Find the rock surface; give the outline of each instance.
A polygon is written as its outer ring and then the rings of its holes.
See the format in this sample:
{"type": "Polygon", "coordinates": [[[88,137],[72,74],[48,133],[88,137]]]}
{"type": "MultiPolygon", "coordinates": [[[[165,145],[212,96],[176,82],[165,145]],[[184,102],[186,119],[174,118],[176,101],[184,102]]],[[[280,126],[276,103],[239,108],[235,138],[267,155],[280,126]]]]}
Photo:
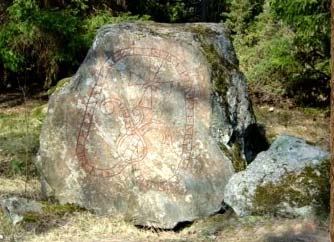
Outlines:
{"type": "Polygon", "coordinates": [[[225,189],[224,196],[224,201],[233,208],[236,213],[241,216],[253,214],[273,214],[285,216],[299,216],[306,217],[311,216],[318,211],[327,211],[329,204],[329,153],[309,144],[307,144],[305,140],[286,135],[281,135],[272,144],[269,150],[260,153],[252,163],[248,166],[246,170],[233,175],[225,189]]]}
{"type": "Polygon", "coordinates": [[[14,225],[22,221],[23,220],[25,215],[34,213],[39,214],[43,212],[42,208],[42,204],[39,203],[33,200],[28,200],[24,198],[16,197],[8,197],[10,198],[5,198],[1,200],[0,201],[1,208],[10,219],[14,225]]]}
{"type": "Polygon", "coordinates": [[[102,214],[121,215],[139,225],[173,229],[181,221],[189,221],[215,213],[221,209],[223,197],[222,191],[234,172],[231,161],[221,149],[222,145],[239,147],[239,153],[245,158],[253,156],[257,151],[248,147],[247,132],[254,131],[255,120],[248,97],[244,76],[240,73],[234,50],[223,26],[218,24],[196,24],[174,25],[147,23],[124,23],[103,27],[99,32],[85,60],[69,84],[50,97],[48,112],[40,138],[40,149],[37,164],[40,169],[45,194],[49,196],[53,194],[61,203],[74,203],[102,214]]]}

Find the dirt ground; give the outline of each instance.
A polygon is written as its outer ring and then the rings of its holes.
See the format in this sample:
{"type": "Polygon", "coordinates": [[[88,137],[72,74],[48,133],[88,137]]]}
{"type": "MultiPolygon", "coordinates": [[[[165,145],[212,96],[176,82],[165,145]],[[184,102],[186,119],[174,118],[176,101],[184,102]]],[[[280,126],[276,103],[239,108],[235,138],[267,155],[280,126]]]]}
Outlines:
{"type": "MultiPolygon", "coordinates": [[[[33,164],[33,159],[38,149],[38,135],[42,124],[43,116],[42,111],[45,107],[45,98],[38,97],[24,102],[16,96],[0,96],[0,198],[16,195],[42,201],[48,212],[39,216],[27,218],[22,222],[14,226],[10,222],[4,213],[0,211],[0,241],[36,241],[125,242],[153,242],[162,241],[167,242],[208,241],[237,242],[324,242],[329,241],[328,221],[324,219],[297,219],[266,217],[257,217],[253,216],[238,218],[230,209],[223,214],[217,214],[206,219],[197,221],[177,231],[169,231],[138,228],[116,217],[101,217],[84,210],[73,207],[42,200],[38,179],[33,164]]],[[[259,123],[264,124],[270,141],[279,134],[284,133],[304,138],[310,142],[326,149],[329,147],[328,140],[329,133],[328,128],[329,119],[326,110],[312,109],[292,109],[281,107],[273,107],[269,105],[257,105],[254,109],[259,123]]]]}

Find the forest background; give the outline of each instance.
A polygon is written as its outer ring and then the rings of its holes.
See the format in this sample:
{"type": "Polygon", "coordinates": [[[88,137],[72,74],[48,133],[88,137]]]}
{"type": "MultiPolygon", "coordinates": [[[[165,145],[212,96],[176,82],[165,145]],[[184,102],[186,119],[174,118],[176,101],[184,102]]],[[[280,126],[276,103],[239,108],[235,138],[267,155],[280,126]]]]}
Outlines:
{"type": "Polygon", "coordinates": [[[137,20],[149,20],[170,23],[195,22],[223,22],[229,27],[240,62],[241,68],[248,80],[251,93],[263,101],[292,100],[293,105],[317,107],[329,106],[330,54],[330,0],[187,0],[24,0],[0,0],[0,92],[9,92],[24,87],[26,94],[30,95],[49,88],[63,78],[73,75],[83,60],[92,42],[98,28],[105,24],[137,20]]]}

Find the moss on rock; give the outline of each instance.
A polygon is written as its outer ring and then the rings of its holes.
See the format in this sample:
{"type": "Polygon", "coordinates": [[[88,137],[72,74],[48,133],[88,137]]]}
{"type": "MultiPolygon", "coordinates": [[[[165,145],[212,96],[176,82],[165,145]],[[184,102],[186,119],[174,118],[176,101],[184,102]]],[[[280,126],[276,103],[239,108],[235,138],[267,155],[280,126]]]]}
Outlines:
{"type": "Polygon", "coordinates": [[[207,26],[200,24],[196,24],[198,25],[191,25],[187,30],[192,33],[195,33],[202,36],[215,36],[217,35],[217,31],[216,33],[213,29],[207,27],[207,26]]]}
{"type": "Polygon", "coordinates": [[[53,204],[45,203],[43,209],[43,211],[45,214],[62,216],[67,213],[72,213],[77,212],[84,211],[84,209],[79,207],[79,206],[72,204],[61,204],[55,203],[53,204]]]}
{"type": "Polygon", "coordinates": [[[46,104],[44,104],[34,108],[31,113],[31,117],[36,119],[40,121],[41,122],[43,121],[47,113],[47,109],[48,105],[46,104]]]}
{"type": "Polygon", "coordinates": [[[211,69],[212,73],[211,74],[211,79],[213,83],[213,91],[219,93],[223,97],[225,97],[229,85],[228,80],[230,76],[224,62],[223,61],[222,57],[220,57],[213,45],[214,44],[206,44],[203,40],[202,45],[203,43],[203,52],[212,68],[211,69]]]}
{"type": "Polygon", "coordinates": [[[72,77],[68,77],[63,79],[62,79],[54,86],[49,89],[47,93],[49,94],[47,95],[52,95],[57,93],[71,81],[72,77]]]}
{"type": "Polygon", "coordinates": [[[311,205],[314,208],[317,215],[323,214],[329,211],[329,190],[330,186],[329,179],[329,160],[325,160],[319,165],[313,168],[309,166],[304,168],[302,171],[297,174],[291,172],[282,177],[278,183],[271,182],[257,187],[252,203],[253,203],[253,214],[269,214],[278,215],[282,209],[286,209],[287,205],[293,208],[300,208],[311,205]]]}
{"type": "Polygon", "coordinates": [[[234,143],[231,149],[230,150],[223,144],[220,145],[220,148],[224,153],[232,162],[233,167],[235,171],[235,172],[239,172],[245,170],[247,166],[247,162],[243,159],[241,153],[240,146],[238,143],[234,143]]]}
{"type": "MultiPolygon", "coordinates": [[[[219,54],[212,40],[209,39],[218,34],[209,28],[205,28],[201,25],[192,27],[192,32],[196,33],[199,40],[201,44],[202,52],[206,58],[211,69],[212,94],[218,94],[219,98],[219,102],[225,112],[225,117],[230,120],[230,115],[228,106],[227,93],[230,86],[231,88],[231,80],[233,71],[238,70],[238,67],[234,65],[229,62],[219,54]]],[[[230,159],[236,172],[246,169],[247,163],[242,154],[242,148],[239,140],[235,140],[230,150],[224,144],[220,144],[220,148],[230,159]]],[[[229,120],[230,124],[234,121],[229,120]]],[[[238,139],[237,137],[234,138],[238,139]]]]}

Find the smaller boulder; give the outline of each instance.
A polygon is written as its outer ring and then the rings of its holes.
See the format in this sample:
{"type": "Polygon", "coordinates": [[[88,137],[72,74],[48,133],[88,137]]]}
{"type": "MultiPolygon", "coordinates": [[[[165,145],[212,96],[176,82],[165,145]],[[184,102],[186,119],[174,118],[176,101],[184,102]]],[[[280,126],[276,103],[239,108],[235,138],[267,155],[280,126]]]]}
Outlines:
{"type": "Polygon", "coordinates": [[[1,200],[0,201],[1,208],[2,208],[5,213],[10,219],[11,221],[14,225],[24,220],[24,216],[28,214],[40,214],[43,212],[42,208],[42,204],[33,200],[28,200],[24,198],[15,197],[15,196],[13,197],[5,198],[1,200]]]}
{"type": "Polygon", "coordinates": [[[261,152],[251,164],[244,171],[234,174],[229,181],[224,192],[224,201],[240,216],[255,214],[268,214],[292,217],[300,216],[305,217],[313,216],[316,211],[324,211],[323,208],[328,209],[329,203],[329,153],[307,143],[305,140],[286,135],[282,135],[275,140],[267,151],[261,152]]]}

